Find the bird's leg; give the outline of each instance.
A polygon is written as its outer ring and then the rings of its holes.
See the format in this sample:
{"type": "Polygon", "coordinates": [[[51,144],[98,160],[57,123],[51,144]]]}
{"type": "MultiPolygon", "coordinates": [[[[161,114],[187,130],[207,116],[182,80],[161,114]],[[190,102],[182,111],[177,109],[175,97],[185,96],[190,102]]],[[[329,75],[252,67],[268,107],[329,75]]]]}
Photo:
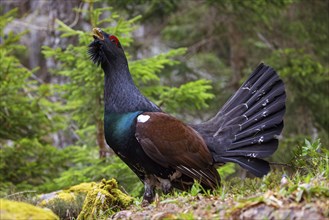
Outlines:
{"type": "Polygon", "coordinates": [[[170,193],[172,190],[172,185],[169,179],[156,178],[159,180],[161,187],[163,193],[166,194],[170,193]]]}
{"type": "Polygon", "coordinates": [[[143,203],[146,202],[148,202],[148,204],[152,203],[154,201],[155,193],[155,187],[151,185],[147,184],[145,184],[145,189],[143,197],[143,203]]]}
{"type": "Polygon", "coordinates": [[[152,174],[151,176],[146,176],[144,180],[144,193],[143,197],[142,206],[146,206],[150,204],[154,201],[155,195],[155,179],[152,174]]]}
{"type": "Polygon", "coordinates": [[[177,171],[176,171],[168,177],[170,178],[168,179],[163,179],[158,177],[157,179],[158,179],[161,185],[161,188],[164,194],[167,194],[171,192],[172,190],[172,186],[171,181],[175,180],[175,179],[180,177],[182,176],[181,172],[177,171]]]}

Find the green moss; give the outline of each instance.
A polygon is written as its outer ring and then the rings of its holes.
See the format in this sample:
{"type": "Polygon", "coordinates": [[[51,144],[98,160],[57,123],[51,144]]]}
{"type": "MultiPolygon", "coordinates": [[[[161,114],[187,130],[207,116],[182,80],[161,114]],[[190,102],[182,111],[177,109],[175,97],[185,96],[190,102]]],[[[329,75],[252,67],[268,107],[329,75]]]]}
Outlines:
{"type": "Polygon", "coordinates": [[[51,210],[38,207],[32,205],[27,203],[0,199],[0,219],[48,219],[46,220],[53,219],[59,219],[59,217],[54,214],[51,210]]]}
{"type": "Polygon", "coordinates": [[[63,191],[59,191],[58,193],[54,194],[54,196],[52,198],[43,200],[37,205],[44,207],[49,205],[53,203],[55,202],[53,201],[59,200],[65,203],[69,203],[74,201],[75,200],[75,196],[74,193],[67,192],[63,191]]]}
{"type": "Polygon", "coordinates": [[[117,211],[130,205],[133,199],[122,192],[118,187],[116,180],[112,179],[107,181],[103,180],[99,183],[94,182],[88,183],[82,183],[78,185],[73,186],[68,189],[46,194],[40,196],[41,202],[37,205],[44,207],[46,207],[54,211],[60,218],[64,218],[71,217],[82,219],[91,219],[95,218],[99,219],[108,214],[112,214],[117,211]]]}
{"type": "Polygon", "coordinates": [[[133,199],[129,196],[123,193],[118,187],[118,185],[115,179],[107,180],[103,179],[100,183],[93,185],[93,189],[89,191],[84,202],[83,208],[78,217],[78,220],[97,218],[98,219],[102,218],[106,218],[110,215],[128,206],[132,203],[133,199]]]}
{"type": "Polygon", "coordinates": [[[55,201],[60,201],[64,203],[70,203],[75,201],[77,196],[86,196],[89,191],[92,190],[95,185],[98,185],[94,182],[89,182],[91,183],[83,183],[73,186],[68,189],[64,190],[62,190],[52,193],[42,195],[39,197],[43,200],[37,205],[42,206],[47,206],[51,204],[55,201]],[[47,198],[45,199],[41,198],[43,197],[47,198]]]}
{"type": "Polygon", "coordinates": [[[95,182],[91,182],[89,183],[81,183],[81,184],[70,187],[68,190],[63,190],[67,192],[81,193],[85,193],[87,194],[96,184],[95,182]]]}
{"type": "Polygon", "coordinates": [[[82,183],[78,185],[73,186],[68,189],[46,194],[40,196],[41,202],[37,205],[49,208],[61,218],[64,219],[68,217],[72,217],[76,218],[80,212],[81,212],[84,200],[88,192],[93,189],[94,186],[97,185],[94,181],[90,183],[82,183]]]}

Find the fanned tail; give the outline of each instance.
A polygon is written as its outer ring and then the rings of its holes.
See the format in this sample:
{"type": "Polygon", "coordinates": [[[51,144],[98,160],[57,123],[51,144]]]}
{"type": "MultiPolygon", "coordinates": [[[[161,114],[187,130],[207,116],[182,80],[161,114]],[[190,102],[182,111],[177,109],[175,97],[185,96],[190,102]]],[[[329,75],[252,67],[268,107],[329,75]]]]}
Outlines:
{"type": "Polygon", "coordinates": [[[215,163],[235,162],[252,173],[257,176],[262,176],[268,173],[270,168],[267,161],[260,159],[272,155],[276,150],[278,146],[278,142],[277,138],[280,134],[283,128],[283,118],[285,111],[285,102],[286,96],[283,82],[274,69],[261,63],[251,75],[248,79],[230,99],[225,104],[215,117],[204,123],[191,126],[202,135],[212,153],[215,163]]]}

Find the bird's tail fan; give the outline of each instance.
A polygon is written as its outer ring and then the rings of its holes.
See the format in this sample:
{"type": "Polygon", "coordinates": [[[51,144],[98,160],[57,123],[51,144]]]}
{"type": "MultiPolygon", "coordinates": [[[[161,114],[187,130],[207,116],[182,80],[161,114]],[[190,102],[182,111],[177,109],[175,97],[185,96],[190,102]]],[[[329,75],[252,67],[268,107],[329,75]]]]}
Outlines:
{"type": "Polygon", "coordinates": [[[283,128],[283,118],[285,110],[285,91],[283,83],[274,69],[261,63],[246,81],[233,96],[229,99],[216,116],[206,122],[193,126],[203,137],[213,155],[215,163],[235,162],[252,173],[257,176],[262,176],[268,173],[269,169],[269,164],[265,160],[259,159],[272,155],[276,150],[278,146],[278,138],[283,128]]]}

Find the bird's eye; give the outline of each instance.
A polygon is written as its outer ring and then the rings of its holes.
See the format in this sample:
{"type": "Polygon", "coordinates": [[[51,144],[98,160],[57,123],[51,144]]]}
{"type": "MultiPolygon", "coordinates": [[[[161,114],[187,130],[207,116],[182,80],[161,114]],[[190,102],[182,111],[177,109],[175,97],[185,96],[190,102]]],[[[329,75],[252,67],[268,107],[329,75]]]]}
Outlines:
{"type": "Polygon", "coordinates": [[[109,38],[111,42],[116,44],[117,47],[121,48],[121,45],[117,37],[113,35],[112,34],[109,38]]]}

